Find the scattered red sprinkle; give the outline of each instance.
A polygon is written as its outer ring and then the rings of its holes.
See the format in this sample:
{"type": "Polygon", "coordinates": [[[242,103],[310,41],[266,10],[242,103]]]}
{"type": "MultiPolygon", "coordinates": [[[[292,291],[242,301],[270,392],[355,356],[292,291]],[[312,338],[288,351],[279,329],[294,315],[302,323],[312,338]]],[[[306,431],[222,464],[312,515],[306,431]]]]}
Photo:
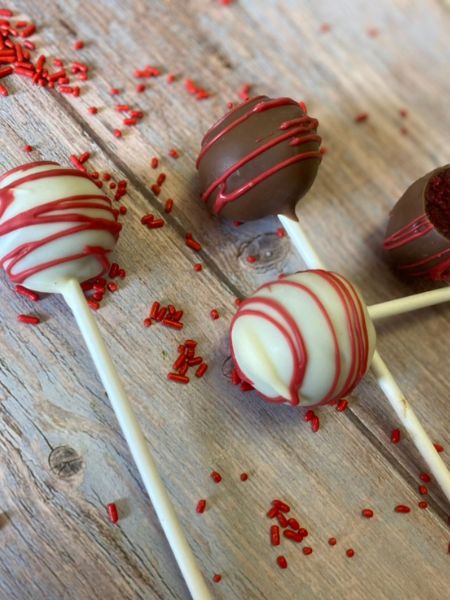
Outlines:
{"type": "Polygon", "coordinates": [[[420,501],[419,500],[418,505],[420,509],[424,509],[428,508],[428,502],[426,501],[420,501]]]}
{"type": "Polygon", "coordinates": [[[374,514],[373,510],[369,509],[364,509],[360,512],[362,512],[362,516],[369,519],[373,517],[374,515],[374,514]]]}
{"type": "Polygon", "coordinates": [[[431,482],[431,478],[429,474],[425,472],[424,472],[419,475],[419,476],[422,481],[426,483],[427,483],[431,482]]]}
{"type": "Polygon", "coordinates": [[[400,109],[399,111],[399,115],[403,118],[409,117],[408,116],[408,111],[405,109],[400,109]]]}
{"type": "Polygon", "coordinates": [[[362,123],[366,121],[369,117],[369,115],[367,112],[363,112],[356,115],[356,116],[354,120],[358,123],[362,123]]]}
{"type": "Polygon", "coordinates": [[[119,95],[121,93],[120,89],[116,88],[111,88],[110,93],[112,95],[119,95]]]}
{"type": "Polygon", "coordinates": [[[256,262],[257,260],[256,256],[250,255],[246,257],[248,258],[246,259],[248,263],[252,264],[256,262]]]}
{"type": "Polygon", "coordinates": [[[319,151],[322,156],[326,155],[329,151],[328,147],[324,146],[321,146],[320,150],[319,148],[319,151]]]}
{"type": "Polygon", "coordinates": [[[170,198],[166,200],[165,204],[164,211],[166,214],[170,214],[172,212],[174,203],[173,201],[174,200],[170,198]]]}
{"type": "Polygon", "coordinates": [[[37,325],[41,322],[39,317],[30,315],[20,314],[17,317],[17,321],[20,322],[33,325],[37,325]]]}
{"type": "Polygon", "coordinates": [[[286,517],[285,517],[283,513],[278,511],[276,517],[279,523],[282,528],[286,528],[288,525],[288,521],[286,517]]]}
{"type": "MultiPolygon", "coordinates": [[[[0,95],[4,97],[10,96],[8,91],[4,85],[0,84],[0,95]]],[[[17,68],[16,71],[17,73],[17,68]]]]}
{"type": "Polygon", "coordinates": [[[176,81],[176,76],[174,74],[170,73],[169,73],[166,78],[167,83],[171,84],[176,81]]]}
{"type": "Polygon", "coordinates": [[[320,27],[320,32],[325,33],[330,31],[331,30],[331,26],[327,23],[322,23],[320,27]]]}
{"type": "Polygon", "coordinates": [[[300,543],[303,539],[301,535],[297,532],[293,531],[289,529],[285,529],[283,532],[283,536],[287,539],[288,539],[297,543],[300,543]]]}
{"type": "Polygon", "coordinates": [[[308,409],[304,416],[304,421],[307,422],[311,421],[314,418],[315,414],[313,410],[312,409],[308,409]]]}
{"type": "Polygon", "coordinates": [[[304,555],[308,555],[312,554],[313,550],[311,547],[305,546],[302,550],[304,555]]]}
{"type": "Polygon", "coordinates": [[[339,400],[336,406],[336,410],[339,412],[343,412],[347,409],[348,405],[348,401],[346,399],[343,399],[339,400]]]}
{"type": "Polygon", "coordinates": [[[200,243],[192,238],[192,235],[188,233],[186,236],[185,240],[185,244],[196,252],[201,251],[202,247],[200,243]]]}
{"type": "Polygon", "coordinates": [[[150,164],[152,169],[156,169],[158,167],[159,163],[159,161],[157,157],[152,157],[150,164]]]}
{"type": "Polygon", "coordinates": [[[335,546],[337,542],[336,538],[332,537],[330,539],[329,537],[328,544],[331,546],[335,546]]]}
{"type": "Polygon", "coordinates": [[[212,580],[214,581],[212,582],[218,583],[222,580],[222,576],[219,574],[214,574],[212,580]]]}
{"type": "Polygon", "coordinates": [[[410,512],[411,511],[410,507],[409,507],[405,505],[397,505],[395,508],[395,512],[405,514],[410,512]]]}
{"type": "Polygon", "coordinates": [[[309,535],[308,530],[304,528],[300,528],[298,532],[299,532],[299,534],[303,537],[307,537],[309,535]]]}
{"type": "Polygon", "coordinates": [[[444,451],[444,449],[442,445],[438,443],[434,443],[435,450],[439,453],[445,452],[444,451]]]}
{"type": "Polygon", "coordinates": [[[117,507],[115,503],[111,503],[107,504],[107,510],[110,521],[114,524],[115,524],[119,521],[119,517],[117,507]]]}
{"type": "Polygon", "coordinates": [[[428,488],[426,486],[422,485],[420,485],[418,489],[419,493],[422,495],[428,495],[428,488]]]}
{"type": "Polygon", "coordinates": [[[158,186],[162,186],[166,179],[166,174],[164,173],[160,173],[157,179],[157,184],[158,186]]]}
{"type": "Polygon", "coordinates": [[[215,483],[220,483],[222,480],[222,476],[217,471],[213,471],[210,473],[210,477],[212,478],[215,483]]]}
{"type": "Polygon", "coordinates": [[[167,375],[167,377],[169,380],[184,384],[185,384],[189,383],[189,379],[187,376],[172,372],[167,375]]]}
{"type": "Polygon", "coordinates": [[[249,476],[248,475],[248,474],[244,472],[240,474],[240,480],[244,482],[245,481],[247,481],[249,476]]]}
{"type": "Polygon", "coordinates": [[[292,529],[297,530],[300,528],[300,525],[296,518],[289,518],[288,520],[288,524],[292,529]]]}
{"type": "Polygon", "coordinates": [[[113,135],[117,138],[121,138],[122,136],[122,132],[121,130],[116,128],[116,129],[113,130],[113,135]]]}
{"type": "Polygon", "coordinates": [[[15,288],[16,293],[28,298],[29,300],[34,301],[38,301],[40,297],[39,298],[39,294],[34,291],[28,289],[21,285],[16,285],[15,288]]]}
{"type": "Polygon", "coordinates": [[[243,100],[243,101],[247,101],[249,99],[251,90],[251,84],[247,83],[241,87],[241,88],[239,92],[239,98],[243,100]]]}
{"type": "Polygon", "coordinates": [[[347,557],[351,558],[355,555],[355,551],[351,548],[350,548],[346,550],[346,555],[347,557]]]}
{"type": "Polygon", "coordinates": [[[145,91],[146,87],[145,84],[141,83],[140,83],[136,85],[135,89],[137,93],[141,93],[145,91]]]}
{"type": "Polygon", "coordinates": [[[275,518],[278,514],[278,509],[277,507],[273,507],[268,511],[266,516],[271,519],[275,518]]]}
{"type": "Polygon", "coordinates": [[[319,431],[320,427],[320,420],[318,416],[316,415],[315,415],[312,420],[311,423],[311,430],[315,433],[319,431]]]}
{"type": "Polygon", "coordinates": [[[272,505],[282,512],[287,513],[291,511],[290,506],[286,503],[278,499],[274,499],[272,502],[272,505]]]}
{"type": "Polygon", "coordinates": [[[210,315],[213,320],[215,320],[219,319],[219,315],[220,316],[217,310],[216,309],[212,309],[210,312],[210,315]]]}
{"type": "Polygon", "coordinates": [[[283,556],[281,555],[276,558],[277,565],[282,569],[286,569],[288,566],[288,564],[286,558],[283,556]]]}
{"type": "Polygon", "coordinates": [[[280,545],[280,530],[278,526],[276,525],[272,525],[270,529],[270,538],[271,544],[272,546],[276,546],[280,545]]]}
{"type": "Polygon", "coordinates": [[[283,227],[279,227],[276,231],[276,235],[281,238],[284,238],[286,236],[286,232],[284,228],[283,227]]]}
{"type": "Polygon", "coordinates": [[[83,49],[84,47],[84,41],[80,40],[76,40],[73,45],[73,49],[77,51],[83,49]]]}
{"type": "Polygon", "coordinates": [[[401,438],[401,434],[400,429],[394,429],[391,433],[391,441],[393,444],[397,444],[399,443],[401,438]]]}
{"type": "Polygon", "coordinates": [[[93,106],[89,107],[87,108],[89,109],[87,109],[89,113],[95,115],[93,114],[97,114],[98,110],[97,107],[93,106]]]}
{"type": "Polygon", "coordinates": [[[177,159],[179,158],[179,154],[177,150],[174,148],[173,148],[169,150],[169,156],[175,159],[177,159]]]}
{"type": "Polygon", "coordinates": [[[23,147],[23,151],[28,153],[32,151],[33,149],[34,148],[30,145],[26,145],[23,147]]]}
{"type": "Polygon", "coordinates": [[[211,94],[204,89],[200,87],[191,79],[187,79],[185,82],[185,88],[188,92],[190,94],[195,96],[197,100],[201,100],[209,98],[211,94]]]}
{"type": "Polygon", "coordinates": [[[196,512],[200,514],[201,514],[205,511],[206,505],[206,500],[204,499],[200,499],[197,504],[196,508],[196,512]]]}

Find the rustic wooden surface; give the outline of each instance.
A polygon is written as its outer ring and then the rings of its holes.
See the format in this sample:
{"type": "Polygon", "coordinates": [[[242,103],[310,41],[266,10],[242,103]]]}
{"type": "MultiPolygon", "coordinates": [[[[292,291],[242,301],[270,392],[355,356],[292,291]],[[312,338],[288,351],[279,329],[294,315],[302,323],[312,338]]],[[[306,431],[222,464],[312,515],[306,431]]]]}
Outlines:
{"type": "MultiPolygon", "coordinates": [[[[243,394],[230,385],[226,335],[236,296],[250,293],[258,283],[302,265],[287,241],[274,235],[278,223],[270,219],[236,228],[209,218],[198,201],[194,165],[201,134],[248,81],[255,92],[296,97],[307,101],[311,115],[319,117],[327,153],[314,189],[301,207],[304,223],[328,264],[353,278],[371,303],[412,292],[419,287],[400,282],[385,265],[380,247],[388,211],[408,183],[431,168],[448,162],[449,11],[447,2],[414,0],[378,1],[237,0],[229,7],[212,0],[56,1],[44,4],[27,1],[8,4],[39,24],[38,44],[48,55],[82,59],[92,66],[92,77],[77,100],[38,89],[17,78],[6,80],[11,96],[0,101],[1,170],[31,159],[53,159],[65,164],[70,153],[92,151],[91,167],[129,179],[128,213],[117,253],[129,274],[119,293],[111,296],[97,315],[205,576],[221,573],[224,580],[212,586],[215,599],[447,598],[450,584],[448,505],[436,485],[430,484],[429,509],[419,510],[418,475],[425,468],[407,437],[395,446],[388,440],[396,420],[371,375],[359,386],[346,413],[321,409],[321,430],[313,435],[299,410],[267,406],[253,394],[243,394]],[[279,552],[268,544],[267,505],[275,495],[286,499],[309,532],[310,557],[286,542],[279,552]],[[194,335],[211,367],[204,379],[182,386],[165,381],[179,341],[194,335]],[[154,299],[173,302],[185,309],[185,331],[178,333],[161,327],[143,328],[142,321],[154,299]],[[137,104],[147,112],[144,121],[118,141],[111,133],[122,121],[112,106],[119,101],[137,104]],[[150,81],[146,93],[135,94],[133,70],[151,62],[180,77],[172,86],[162,78],[150,81]],[[170,195],[176,204],[163,229],[148,232],[139,222],[145,212],[159,213],[170,195]],[[152,155],[160,156],[168,178],[158,199],[148,190],[156,175],[148,166],[152,155]],[[199,103],[183,89],[183,80],[190,77],[212,92],[212,98],[199,103]],[[199,257],[184,245],[184,233],[191,230],[204,246],[201,274],[192,270],[199,257]],[[286,554],[290,568],[282,572],[274,563],[278,553],[286,554]],[[208,509],[202,516],[195,514],[196,501],[207,497],[208,509]],[[399,502],[413,507],[409,515],[397,515],[393,509],[399,502]],[[356,125],[353,117],[362,111],[370,113],[368,122],[356,125]],[[85,39],[86,48],[74,56],[73,40],[85,39]],[[370,522],[359,515],[367,505],[376,512],[370,522]],[[223,473],[219,486],[208,477],[213,468],[223,473]],[[171,146],[181,150],[178,162],[166,157],[171,146]],[[222,318],[212,322],[208,311],[217,307],[222,318]],[[112,85],[124,90],[118,98],[108,94],[112,85]],[[35,148],[30,158],[21,151],[25,143],[35,148]],[[95,117],[86,112],[91,104],[101,108],[95,117]],[[250,253],[260,258],[253,266],[245,260],[250,253]],[[251,477],[243,484],[238,478],[244,469],[251,477]],[[350,546],[357,552],[352,560],[344,555],[350,546]],[[326,542],[331,535],[339,541],[333,549],[326,542]],[[319,33],[324,22],[331,24],[329,33],[319,33]],[[370,27],[380,30],[376,38],[367,34],[370,27]],[[398,116],[401,108],[409,110],[406,120],[398,116]]],[[[0,596],[1,600],[182,599],[188,596],[71,315],[59,296],[47,297],[36,307],[14,294],[2,274],[0,350],[0,513],[0,596]],[[17,313],[36,311],[46,319],[36,328],[15,323],[17,313]],[[123,517],[117,527],[108,523],[103,506],[116,500],[123,517]]],[[[450,464],[448,333],[450,329],[450,307],[442,306],[380,324],[378,346],[433,438],[446,448],[443,458],[450,464]]]]}

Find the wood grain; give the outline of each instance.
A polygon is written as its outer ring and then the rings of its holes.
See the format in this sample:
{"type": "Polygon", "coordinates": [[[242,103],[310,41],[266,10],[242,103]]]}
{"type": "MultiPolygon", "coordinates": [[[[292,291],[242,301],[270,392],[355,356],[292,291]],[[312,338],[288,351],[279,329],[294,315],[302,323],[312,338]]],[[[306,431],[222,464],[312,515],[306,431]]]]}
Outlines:
{"type": "MultiPolygon", "coordinates": [[[[202,133],[248,81],[256,92],[303,98],[319,120],[327,152],[315,188],[298,208],[325,261],[357,282],[369,303],[414,292],[418,287],[398,280],[385,265],[380,247],[388,211],[408,183],[434,166],[448,162],[448,4],[415,0],[319,2],[239,0],[227,8],[213,1],[65,1],[42,6],[27,0],[15,6],[40,24],[39,47],[51,56],[73,57],[73,39],[87,41],[79,57],[92,66],[92,76],[79,99],[69,99],[9,78],[10,97],[0,102],[1,165],[4,170],[30,159],[21,150],[26,142],[34,147],[32,157],[66,162],[72,152],[92,151],[91,167],[129,179],[128,212],[117,254],[129,275],[97,315],[195,552],[208,579],[218,571],[224,579],[213,588],[215,597],[227,599],[444,598],[449,592],[447,504],[437,487],[430,483],[429,510],[418,510],[418,475],[424,467],[407,437],[394,447],[388,438],[397,421],[370,376],[357,388],[348,411],[320,410],[321,430],[313,435],[298,410],[272,407],[230,385],[227,334],[236,296],[248,295],[260,282],[302,266],[287,240],[276,237],[277,221],[269,219],[237,228],[210,218],[199,202],[194,163],[202,133]],[[281,571],[275,566],[276,549],[270,547],[266,512],[272,497],[284,497],[310,534],[306,541],[315,551],[309,556],[285,542],[280,550],[289,560],[289,569],[281,571]],[[180,387],[165,380],[179,342],[194,336],[210,367],[205,378],[180,387]],[[185,310],[185,328],[180,334],[158,326],[145,329],[141,323],[154,299],[177,304],[185,310]],[[113,106],[117,101],[138,104],[147,113],[141,125],[126,131],[119,141],[111,133],[122,121],[113,106]],[[164,78],[152,80],[144,94],[136,94],[133,70],[152,63],[178,75],[178,82],[168,86],[164,78]],[[168,178],[158,199],[148,189],[156,177],[148,162],[156,154],[168,178]],[[182,89],[185,78],[191,78],[213,93],[210,99],[198,103],[182,89]],[[165,228],[148,232],[139,220],[148,211],[167,219],[165,228]],[[184,245],[184,232],[191,231],[204,247],[200,258],[184,245]],[[208,499],[207,512],[197,516],[194,506],[200,497],[208,499]],[[167,197],[175,198],[175,210],[168,216],[161,210],[167,197]],[[412,513],[398,516],[393,508],[400,503],[411,505],[412,513]],[[222,473],[223,482],[215,485],[208,476],[213,468],[222,473]],[[365,506],[376,511],[372,521],[359,516],[365,506]],[[354,116],[367,110],[369,121],[356,125],[354,116]],[[180,150],[179,161],[166,157],[172,146],[180,150]],[[113,85],[124,90],[117,99],[108,93],[113,85]],[[217,308],[221,319],[212,322],[208,312],[217,308]],[[192,269],[198,259],[205,265],[201,274],[192,269]],[[259,257],[253,266],[245,260],[250,253],[259,257]],[[87,113],[88,106],[99,106],[96,117],[87,113]],[[350,546],[357,552],[352,560],[344,555],[350,546]],[[331,25],[329,33],[319,33],[324,21],[331,25]],[[379,37],[369,37],[368,28],[378,28],[379,37]],[[249,472],[248,482],[238,480],[241,471],[249,472]],[[401,108],[409,110],[406,120],[398,116],[401,108]],[[335,548],[327,544],[330,536],[338,538],[335,548]]],[[[14,294],[2,275],[0,350],[0,444],[3,460],[0,470],[0,597],[8,599],[180,599],[188,596],[72,318],[60,297],[45,297],[36,307],[14,294]],[[16,324],[16,314],[36,310],[47,318],[37,329],[16,324]],[[104,506],[115,500],[123,517],[117,527],[108,523],[104,506]]],[[[429,431],[449,452],[448,349],[449,307],[442,306],[379,324],[379,348],[429,431]]]]}

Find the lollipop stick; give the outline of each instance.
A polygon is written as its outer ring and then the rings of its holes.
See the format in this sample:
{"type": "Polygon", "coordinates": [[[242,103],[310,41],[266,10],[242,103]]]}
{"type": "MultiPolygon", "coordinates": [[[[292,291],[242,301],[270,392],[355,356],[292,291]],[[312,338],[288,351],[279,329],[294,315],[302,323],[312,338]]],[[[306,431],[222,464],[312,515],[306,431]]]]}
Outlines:
{"type": "MultiPolygon", "coordinates": [[[[391,373],[379,354],[375,352],[371,366],[375,374],[378,383],[397,415],[403,426],[410,434],[415,445],[443,490],[448,500],[450,501],[450,474],[446,466],[435,449],[429,437],[416,416],[413,410],[404,396],[391,373]]],[[[305,234],[299,222],[291,220],[283,216],[279,216],[280,221],[293,241],[294,245],[308,267],[321,269],[325,268],[319,256],[305,234]]]]}
{"type": "MultiPolygon", "coordinates": [[[[380,303],[368,307],[369,313],[371,317],[374,321],[423,308],[445,302],[450,301],[450,285],[448,287],[411,295],[406,297],[380,303]]],[[[293,244],[309,268],[323,268],[322,263],[314,248],[305,234],[299,222],[279,214],[279,219],[290,238],[293,244]]]]}
{"type": "Polygon", "coordinates": [[[61,292],[74,315],[106,391],[143,482],[191,594],[195,600],[210,600],[211,596],[183,532],[167,492],[160,477],[141,428],[137,420],[109,354],[96,322],[77,281],[69,280],[61,292]]]}

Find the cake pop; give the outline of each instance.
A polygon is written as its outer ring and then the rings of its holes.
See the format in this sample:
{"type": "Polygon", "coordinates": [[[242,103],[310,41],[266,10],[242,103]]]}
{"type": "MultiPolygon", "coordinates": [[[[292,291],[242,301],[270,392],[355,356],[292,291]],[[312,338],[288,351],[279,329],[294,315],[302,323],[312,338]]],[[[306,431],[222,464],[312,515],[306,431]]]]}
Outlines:
{"type": "Polygon", "coordinates": [[[61,284],[68,279],[75,279],[80,282],[96,277],[107,271],[109,265],[108,256],[115,244],[121,229],[118,219],[118,211],[112,208],[110,199],[103,194],[88,175],[78,170],[62,167],[54,162],[35,162],[13,169],[0,178],[0,264],[12,282],[40,292],[59,291],[61,284]]]}
{"type": "Polygon", "coordinates": [[[22,284],[35,291],[61,293],[73,312],[107,393],[144,484],[193,598],[197,600],[210,600],[211,596],[182,530],[179,521],[163,484],[141,428],[137,420],[80,285],[84,281],[105,272],[109,266],[108,256],[115,244],[121,227],[117,221],[118,213],[88,175],[78,170],[64,168],[54,162],[35,162],[11,170],[0,178],[0,263],[12,282],[22,284]]]}
{"type": "Polygon", "coordinates": [[[231,329],[231,348],[236,368],[240,377],[258,390],[268,401],[278,403],[288,402],[294,405],[313,406],[338,400],[350,394],[368,370],[375,347],[376,334],[362,297],[351,283],[342,276],[323,270],[311,270],[297,273],[263,285],[248,299],[241,304],[232,322],[231,329]]]}
{"type": "Polygon", "coordinates": [[[225,218],[242,221],[257,219],[270,215],[282,214],[296,220],[295,207],[299,199],[306,194],[314,181],[321,159],[320,147],[321,139],[317,133],[318,121],[307,114],[304,106],[289,98],[270,99],[264,95],[251,99],[235,107],[210,128],[203,138],[201,150],[197,162],[202,190],[202,198],[212,213],[225,218]]]}
{"type": "Polygon", "coordinates": [[[420,277],[437,281],[450,280],[450,164],[430,172],[413,183],[406,191],[394,207],[391,213],[384,243],[384,247],[394,267],[401,273],[411,277],[420,277]]]}

